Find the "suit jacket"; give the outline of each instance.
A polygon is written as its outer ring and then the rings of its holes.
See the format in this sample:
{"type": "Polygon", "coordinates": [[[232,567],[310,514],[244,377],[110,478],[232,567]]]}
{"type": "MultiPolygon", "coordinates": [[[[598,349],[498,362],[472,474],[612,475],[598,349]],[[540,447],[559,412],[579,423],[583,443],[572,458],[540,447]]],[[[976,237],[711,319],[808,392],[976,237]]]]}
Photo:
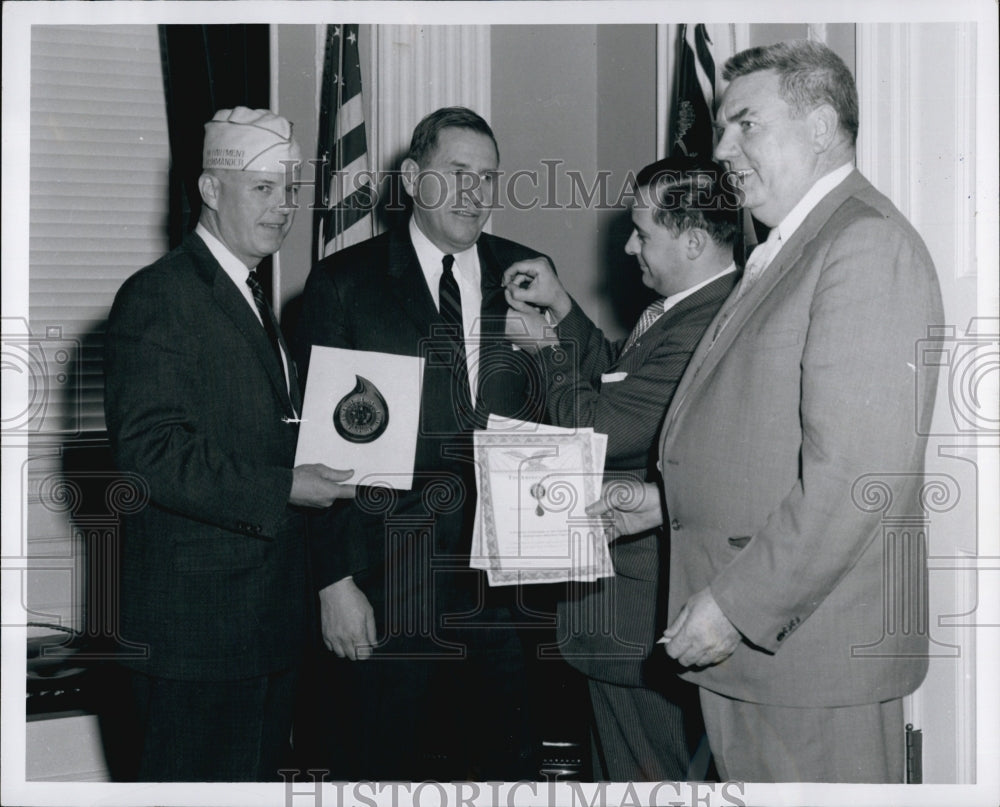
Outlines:
{"type": "MultiPolygon", "coordinates": [[[[625,354],[620,353],[626,340],[610,343],[575,303],[570,313],[556,326],[561,351],[543,350],[548,380],[547,412],[555,425],[589,427],[608,435],[606,469],[610,476],[618,472],[645,480],[653,469],[659,429],[676,387],[699,340],[735,284],[736,276],[733,272],[710,283],[675,305],[658,319],[625,354]],[[622,380],[602,382],[601,376],[610,373],[626,373],[622,380]]],[[[659,632],[664,628],[665,604],[660,584],[660,569],[666,569],[660,529],[643,535],[624,538],[610,544],[616,576],[591,583],[571,584],[567,598],[558,603],[560,650],[569,663],[591,677],[619,685],[638,686],[647,682],[648,660],[659,632]]]]}
{"type": "Polygon", "coordinates": [[[684,674],[692,682],[736,699],[789,706],[834,706],[877,702],[906,695],[918,686],[926,671],[926,577],[919,530],[902,529],[892,518],[923,515],[920,498],[925,440],[933,403],[934,386],[918,391],[915,369],[917,345],[944,318],[935,270],[922,240],[894,206],[855,171],[813,209],[737,306],[725,305],[717,320],[731,315],[712,346],[714,324],[697,350],[671,404],[660,441],[660,457],[671,536],[669,619],[674,619],[687,599],[706,586],[746,641],[723,663],[684,674]]]}
{"type": "MultiPolygon", "coordinates": [[[[539,254],[514,242],[484,234],[478,241],[482,294],[478,392],[474,420],[464,423],[456,412],[451,390],[454,373],[467,380],[464,369],[457,367],[450,340],[439,336],[442,324],[405,226],[330,256],[313,268],[305,287],[302,317],[295,348],[300,368],[306,369],[311,344],[425,357],[413,489],[376,497],[361,489],[357,499],[337,505],[331,512],[310,520],[310,542],[317,586],[321,588],[352,574],[371,601],[379,619],[387,563],[395,557],[402,577],[393,584],[405,598],[420,592],[430,583],[430,566],[453,568],[466,582],[467,596],[477,597],[483,581],[468,569],[476,491],[471,448],[471,429],[484,427],[490,412],[534,421],[541,417],[541,383],[536,362],[524,352],[514,352],[504,338],[506,303],[500,281],[507,265],[539,254]],[[421,533],[430,535],[432,560],[406,536],[421,533]],[[419,563],[409,562],[410,553],[421,558],[419,563]]],[[[435,586],[435,592],[453,605],[454,586],[435,586]]]]}
{"type": "MultiPolygon", "coordinates": [[[[139,474],[148,485],[149,502],[125,517],[122,568],[121,628],[124,641],[148,645],[148,659],[133,665],[154,676],[222,681],[290,667],[299,659],[307,630],[306,560],[303,515],[288,506],[297,426],[282,419],[294,416],[284,375],[263,328],[237,288],[198,236],[190,234],[178,248],[131,277],[119,290],[109,317],[106,342],[105,411],[112,448],[119,469],[139,474]]],[[[299,408],[298,389],[293,376],[294,405],[299,408]]]]}

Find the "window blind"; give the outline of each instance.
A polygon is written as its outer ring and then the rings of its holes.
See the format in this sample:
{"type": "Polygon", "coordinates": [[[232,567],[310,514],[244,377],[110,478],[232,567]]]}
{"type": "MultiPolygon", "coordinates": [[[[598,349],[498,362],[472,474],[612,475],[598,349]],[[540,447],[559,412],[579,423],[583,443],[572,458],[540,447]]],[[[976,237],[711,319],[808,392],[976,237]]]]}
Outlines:
{"type": "Polygon", "coordinates": [[[29,218],[29,322],[40,369],[45,405],[32,429],[36,434],[63,437],[104,431],[102,355],[106,318],[116,292],[126,278],[167,251],[167,228],[169,149],[157,26],[35,26],[31,36],[31,150],[29,218]]]}

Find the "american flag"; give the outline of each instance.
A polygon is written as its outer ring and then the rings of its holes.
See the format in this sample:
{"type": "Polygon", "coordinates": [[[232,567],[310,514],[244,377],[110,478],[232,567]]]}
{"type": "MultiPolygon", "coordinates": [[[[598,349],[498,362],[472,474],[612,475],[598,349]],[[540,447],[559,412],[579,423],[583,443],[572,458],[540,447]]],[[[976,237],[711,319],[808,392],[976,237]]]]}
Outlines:
{"type": "Polygon", "coordinates": [[[369,239],[373,234],[373,203],[376,197],[369,166],[358,40],[358,25],[327,25],[323,77],[321,92],[318,148],[321,176],[321,206],[315,213],[315,243],[318,260],[350,245],[369,239]]]}

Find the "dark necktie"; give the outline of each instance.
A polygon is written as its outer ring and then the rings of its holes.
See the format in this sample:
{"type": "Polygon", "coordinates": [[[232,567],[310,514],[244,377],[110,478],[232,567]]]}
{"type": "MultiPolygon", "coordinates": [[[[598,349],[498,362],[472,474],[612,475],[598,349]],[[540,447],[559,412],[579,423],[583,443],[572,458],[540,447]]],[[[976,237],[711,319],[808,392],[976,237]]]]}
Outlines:
{"type": "Polygon", "coordinates": [[[285,374],[283,359],[278,337],[277,325],[270,307],[264,295],[263,290],[253,271],[247,277],[246,282],[251,291],[266,333],[276,356],[283,375],[285,374]]]}
{"type": "Polygon", "coordinates": [[[454,401],[459,422],[463,427],[470,425],[473,411],[465,350],[464,331],[460,290],[452,270],[455,260],[453,255],[447,254],[442,257],[443,272],[439,283],[439,310],[441,318],[447,327],[447,334],[454,339],[455,359],[453,378],[454,401]]]}

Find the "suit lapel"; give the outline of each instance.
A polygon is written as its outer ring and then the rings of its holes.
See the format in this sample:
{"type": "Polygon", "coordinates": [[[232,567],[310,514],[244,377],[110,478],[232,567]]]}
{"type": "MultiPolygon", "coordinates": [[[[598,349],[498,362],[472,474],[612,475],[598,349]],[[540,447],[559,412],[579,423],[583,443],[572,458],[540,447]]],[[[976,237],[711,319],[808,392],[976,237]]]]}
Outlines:
{"type": "Polygon", "coordinates": [[[648,357],[669,334],[675,323],[685,317],[689,311],[713,300],[724,300],[735,285],[737,273],[733,272],[717,279],[681,301],[672,307],[665,313],[643,334],[641,339],[627,351],[620,355],[613,365],[613,369],[632,372],[641,367],[648,357]]]}
{"type": "Polygon", "coordinates": [[[480,235],[477,247],[479,255],[479,286],[483,299],[479,309],[479,326],[477,330],[479,341],[479,371],[476,384],[476,406],[475,417],[478,428],[486,428],[491,408],[490,402],[507,390],[498,390],[495,384],[490,387],[490,376],[495,376],[488,368],[511,365],[513,361],[499,354],[512,350],[505,337],[507,319],[507,301],[500,282],[506,267],[494,249],[493,240],[487,235],[480,235]]]}
{"type": "Polygon", "coordinates": [[[796,266],[806,245],[814,239],[841,205],[866,185],[867,181],[855,170],[844,181],[825,196],[808,215],[786,244],[784,244],[761,277],[728,314],[728,318],[714,342],[712,337],[733,299],[724,305],[699,344],[673,398],[666,417],[663,433],[664,440],[673,422],[687,401],[711,373],[759,307],[786,274],[796,266]]]}
{"type": "Polygon", "coordinates": [[[440,324],[439,315],[414,249],[405,229],[401,228],[391,232],[388,245],[389,253],[387,291],[396,298],[405,316],[412,320],[421,335],[429,336],[433,325],[440,324]]]}
{"type": "MultiPolygon", "coordinates": [[[[262,325],[250,309],[248,303],[202,241],[196,235],[190,235],[188,245],[197,259],[200,272],[213,289],[213,299],[247,341],[289,414],[293,415],[298,409],[292,410],[288,387],[283,369],[279,364],[262,325]]],[[[291,357],[285,348],[286,358],[291,357]]]]}
{"type": "Polygon", "coordinates": [[[507,306],[501,283],[502,274],[506,267],[502,265],[493,248],[491,240],[488,235],[481,235],[477,247],[480,265],[480,280],[482,300],[481,307],[480,334],[483,342],[495,342],[498,337],[502,339],[505,330],[507,306]]]}

